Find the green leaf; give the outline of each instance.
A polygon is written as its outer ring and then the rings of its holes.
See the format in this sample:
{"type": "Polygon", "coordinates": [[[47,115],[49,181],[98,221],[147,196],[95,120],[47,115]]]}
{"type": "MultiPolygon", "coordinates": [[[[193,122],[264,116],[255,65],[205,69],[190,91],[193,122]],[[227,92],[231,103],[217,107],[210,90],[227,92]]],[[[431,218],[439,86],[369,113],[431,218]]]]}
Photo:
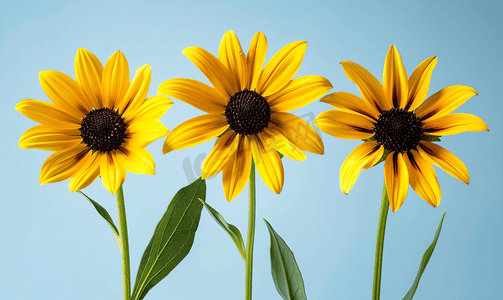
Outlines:
{"type": "Polygon", "coordinates": [[[119,232],[113,221],[113,220],[105,208],[100,205],[95,201],[79,190],[78,192],[89,200],[96,210],[105,220],[108,224],[112,230],[117,239],[119,238],[119,232]]]}
{"type": "Polygon", "coordinates": [[[414,282],[412,286],[408,292],[403,299],[404,300],[411,300],[413,297],[417,289],[419,282],[420,279],[425,269],[434,250],[441,231],[442,226],[445,215],[446,212],[444,212],[432,243],[428,248],[424,254],[420,264],[419,269],[414,282]]]}
{"type": "MultiPolygon", "coordinates": [[[[380,160],[373,165],[374,166],[376,166],[382,162],[385,161],[390,152],[390,151],[387,150],[385,148],[383,154],[380,159],[380,160]]],[[[362,141],[367,142],[372,141],[376,141],[374,136],[371,137],[366,139],[362,139],[362,141]]]]}
{"type": "Polygon", "coordinates": [[[385,148],[382,156],[379,161],[375,164],[373,165],[375,166],[386,160],[387,156],[389,155],[390,151],[386,149],[385,148]]]}
{"type": "Polygon", "coordinates": [[[427,135],[429,136],[423,136],[423,139],[427,141],[434,142],[441,142],[440,137],[441,136],[431,136],[427,135]]]}
{"type": "Polygon", "coordinates": [[[170,203],[165,213],[157,225],[152,238],[149,243],[142,257],[138,271],[131,299],[138,300],[143,299],[151,288],[152,288],[164,278],[184,259],[191,249],[199,222],[203,205],[198,199],[205,199],[206,193],[206,186],[205,181],[200,178],[178,191],[170,203]]]}
{"type": "Polygon", "coordinates": [[[210,214],[214,219],[229,235],[235,244],[241,255],[244,261],[246,259],[245,250],[245,246],[243,241],[242,236],[238,228],[233,225],[226,222],[226,221],[220,213],[211,207],[211,206],[201,199],[199,199],[205,206],[210,214]]]}
{"type": "Polygon", "coordinates": [[[304,284],[300,270],[297,264],[293,253],[283,239],[277,234],[269,223],[264,219],[269,231],[271,239],[271,246],[270,250],[271,262],[271,272],[277,290],[281,297],[286,300],[308,300],[305,291],[304,284]]]}

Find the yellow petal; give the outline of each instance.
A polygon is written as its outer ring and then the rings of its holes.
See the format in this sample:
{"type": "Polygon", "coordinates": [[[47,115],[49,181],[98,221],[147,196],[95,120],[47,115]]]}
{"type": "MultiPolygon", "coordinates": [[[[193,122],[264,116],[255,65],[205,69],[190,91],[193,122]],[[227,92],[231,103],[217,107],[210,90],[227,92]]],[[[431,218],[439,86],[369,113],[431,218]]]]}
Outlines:
{"type": "Polygon", "coordinates": [[[403,66],[401,57],[398,51],[394,45],[392,45],[389,50],[386,57],[385,62],[383,74],[383,88],[385,93],[387,97],[395,108],[403,108],[406,106],[408,93],[408,80],[405,68],[403,66]]]}
{"type": "Polygon", "coordinates": [[[269,146],[282,154],[287,157],[291,159],[302,161],[306,160],[306,155],[298,147],[282,134],[278,131],[272,128],[264,128],[262,136],[266,135],[270,137],[267,141],[263,141],[263,144],[267,142],[269,146]]]}
{"type": "Polygon", "coordinates": [[[412,111],[416,109],[423,101],[428,93],[430,82],[431,77],[433,70],[437,62],[436,55],[423,61],[414,71],[411,75],[409,81],[409,90],[407,104],[405,109],[412,111]]]}
{"type": "Polygon", "coordinates": [[[237,92],[239,88],[231,72],[217,58],[207,51],[198,47],[190,47],[184,49],[182,52],[199,68],[223,98],[228,99],[237,92]]]}
{"type": "Polygon", "coordinates": [[[87,114],[91,110],[92,106],[87,100],[80,87],[71,77],[63,73],[55,71],[41,71],[39,75],[40,82],[43,89],[46,94],[58,108],[79,119],[87,114]]]}
{"type": "Polygon", "coordinates": [[[148,150],[125,143],[124,142],[121,146],[122,151],[117,150],[116,155],[116,162],[125,169],[133,173],[140,174],[144,174],[155,175],[155,165],[154,160],[152,156],[148,150]]]}
{"type": "Polygon", "coordinates": [[[388,110],[392,107],[390,102],[384,93],[383,87],[379,82],[369,71],[357,64],[349,61],[343,61],[341,64],[346,75],[350,80],[356,83],[362,96],[362,98],[369,108],[373,116],[374,115],[379,115],[381,110],[388,110]]]}
{"type": "Polygon", "coordinates": [[[340,187],[342,192],[346,194],[349,192],[355,183],[360,173],[363,169],[367,169],[371,167],[377,163],[381,158],[384,152],[384,148],[374,141],[370,141],[362,144],[355,148],[347,157],[341,167],[340,172],[340,187]]]}
{"type": "Polygon", "coordinates": [[[136,110],[145,102],[150,85],[151,79],[151,69],[150,65],[144,65],[139,67],[137,71],[135,76],[131,82],[124,98],[119,101],[116,106],[119,110],[120,115],[122,113],[125,120],[127,122],[136,114],[136,110]]]}
{"type": "Polygon", "coordinates": [[[248,51],[247,58],[247,66],[249,70],[249,79],[248,90],[255,90],[265,60],[267,49],[267,40],[265,36],[262,32],[257,32],[254,36],[252,40],[248,51]]]}
{"type": "Polygon", "coordinates": [[[370,118],[357,114],[342,111],[330,110],[319,114],[314,121],[314,125],[324,132],[336,137],[344,139],[365,139],[373,136],[372,130],[373,124],[370,118]]]}
{"type": "Polygon", "coordinates": [[[432,119],[448,115],[472,97],[478,93],[470,87],[458,85],[444,88],[431,96],[417,108],[415,112],[418,117],[422,120],[432,119]]]}
{"type": "Polygon", "coordinates": [[[45,125],[63,128],[80,128],[81,119],[64,111],[60,110],[57,106],[52,103],[37,100],[29,99],[25,99],[20,102],[16,105],[15,109],[27,117],[38,123],[45,125]]]}
{"type": "Polygon", "coordinates": [[[428,135],[442,136],[455,134],[464,132],[469,131],[481,131],[485,130],[489,131],[489,129],[484,121],[478,117],[474,115],[462,113],[452,114],[440,117],[433,119],[429,119],[424,122],[423,127],[423,134],[428,135]]]}
{"type": "Polygon", "coordinates": [[[32,149],[36,149],[54,151],[59,151],[71,148],[83,141],[78,129],[62,129],[44,125],[38,125],[27,130],[21,137],[19,143],[19,148],[32,149]]]}
{"type": "Polygon", "coordinates": [[[76,79],[87,99],[96,110],[104,106],[101,98],[102,82],[103,67],[101,63],[94,54],[87,50],[82,48],[79,48],[76,55],[75,62],[75,71],[76,79]]]}
{"type": "Polygon", "coordinates": [[[246,56],[235,33],[231,29],[224,34],[224,35],[221,41],[219,49],[219,59],[227,69],[229,69],[240,91],[247,87],[249,74],[247,66],[246,56]]]}
{"type": "Polygon", "coordinates": [[[170,96],[176,98],[201,110],[208,113],[223,113],[227,104],[227,99],[221,95],[213,88],[196,80],[181,78],[176,78],[162,82],[158,89],[158,93],[170,96]]]}
{"type": "Polygon", "coordinates": [[[386,159],[384,168],[384,172],[387,191],[390,206],[393,212],[396,212],[402,205],[407,195],[409,183],[409,173],[403,157],[402,153],[398,152],[391,152],[386,159]]]}
{"type": "Polygon", "coordinates": [[[263,96],[266,97],[273,94],[282,88],[294,77],[302,62],[307,45],[307,42],[303,41],[298,41],[289,44],[284,47],[273,56],[261,72],[257,85],[256,91],[263,96]]]}
{"type": "Polygon", "coordinates": [[[409,181],[411,186],[417,194],[435,208],[439,205],[441,198],[441,190],[436,175],[435,171],[431,164],[427,161],[415,150],[410,150],[404,157],[405,164],[406,164],[409,171],[409,181]]]}
{"type": "Polygon", "coordinates": [[[281,193],[284,182],[284,171],[282,163],[278,153],[268,145],[268,136],[261,133],[251,136],[251,149],[254,161],[260,176],[267,186],[273,191],[278,194],[281,193]]]}
{"type": "Polygon", "coordinates": [[[336,92],[323,97],[319,102],[324,102],[339,110],[354,113],[363,115],[377,122],[378,116],[373,114],[371,109],[367,106],[363,100],[357,96],[346,92],[336,92]]]}
{"type": "Polygon", "coordinates": [[[117,190],[121,187],[125,180],[127,172],[121,165],[117,163],[117,157],[115,153],[112,152],[101,155],[100,169],[100,173],[102,180],[103,184],[107,189],[110,193],[115,194],[117,190]]]}
{"type": "Polygon", "coordinates": [[[444,170],[447,173],[465,183],[469,184],[470,177],[468,170],[461,160],[454,155],[446,149],[440,146],[430,142],[424,141],[420,141],[417,149],[420,155],[429,162],[438,166],[444,170]]]}
{"type": "Polygon", "coordinates": [[[158,119],[163,116],[168,109],[173,105],[173,101],[169,98],[162,95],[156,95],[146,99],[140,107],[135,111],[134,115],[131,115],[130,118],[138,120],[140,119],[144,120],[153,119],[158,119]]]}
{"type": "Polygon", "coordinates": [[[42,167],[40,174],[40,184],[43,184],[57,182],[65,180],[75,176],[79,170],[89,158],[90,154],[89,148],[82,144],[78,144],[72,148],[56,152],[47,158],[42,167]]]}
{"type": "Polygon", "coordinates": [[[328,80],[320,76],[313,75],[309,76],[304,76],[290,81],[280,90],[270,96],[267,100],[272,111],[280,112],[289,111],[302,107],[313,102],[318,99],[330,90],[332,86],[328,80]]]}
{"type": "Polygon", "coordinates": [[[213,176],[222,171],[225,166],[234,155],[237,149],[238,145],[239,138],[237,134],[233,131],[228,131],[221,136],[209,154],[204,161],[202,165],[202,180],[213,176]]]}
{"type": "Polygon", "coordinates": [[[239,135],[238,147],[233,156],[229,160],[223,170],[223,174],[222,176],[224,192],[227,201],[231,201],[238,195],[239,195],[244,188],[249,178],[251,167],[251,159],[252,159],[250,147],[250,142],[247,136],[239,135]]]}
{"type": "Polygon", "coordinates": [[[150,120],[146,121],[144,120],[140,120],[130,125],[126,130],[127,142],[137,147],[143,148],[159,138],[166,136],[169,132],[168,128],[159,120],[150,120]]]}
{"type": "Polygon", "coordinates": [[[69,182],[69,188],[72,193],[79,190],[83,189],[92,183],[100,174],[100,156],[96,153],[90,156],[74,178],[69,182]]]}
{"type": "Polygon", "coordinates": [[[128,63],[124,55],[120,51],[116,51],[107,61],[104,67],[102,81],[102,97],[103,105],[111,109],[116,109],[123,99],[129,87],[129,80],[130,76],[128,63]]]}
{"type": "Polygon", "coordinates": [[[269,127],[278,131],[302,150],[318,154],[324,154],[324,146],[320,136],[318,134],[306,121],[292,114],[284,112],[280,112],[276,113],[272,113],[269,125],[269,127]]]}
{"type": "Polygon", "coordinates": [[[226,117],[218,114],[209,114],[196,117],[184,122],[173,129],[166,139],[163,146],[163,154],[176,150],[187,148],[210,140],[220,135],[226,131],[229,126],[227,122],[226,117]]]}

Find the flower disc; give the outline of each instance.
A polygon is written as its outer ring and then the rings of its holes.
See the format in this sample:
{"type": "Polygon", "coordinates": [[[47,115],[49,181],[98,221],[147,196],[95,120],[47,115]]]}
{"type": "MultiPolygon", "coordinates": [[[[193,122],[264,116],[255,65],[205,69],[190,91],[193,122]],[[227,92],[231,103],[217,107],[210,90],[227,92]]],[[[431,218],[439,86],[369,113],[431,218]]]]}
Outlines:
{"type": "Polygon", "coordinates": [[[231,129],[240,134],[247,135],[251,135],[262,132],[263,129],[266,128],[270,120],[270,107],[266,99],[256,92],[245,89],[234,94],[230,99],[227,106],[226,105],[225,115],[231,129]]]}

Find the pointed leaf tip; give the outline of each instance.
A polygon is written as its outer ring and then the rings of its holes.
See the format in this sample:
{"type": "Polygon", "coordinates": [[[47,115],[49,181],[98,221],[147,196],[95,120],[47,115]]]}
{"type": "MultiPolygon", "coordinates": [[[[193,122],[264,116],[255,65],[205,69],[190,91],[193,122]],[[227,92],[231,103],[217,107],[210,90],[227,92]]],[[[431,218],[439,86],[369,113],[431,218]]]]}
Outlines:
{"type": "Polygon", "coordinates": [[[301,273],[296,261],[293,253],[285,242],[277,233],[268,222],[267,220],[263,219],[266,224],[270,234],[271,240],[270,257],[271,255],[271,272],[277,291],[284,300],[307,300],[307,298],[301,273]]]}
{"type": "Polygon", "coordinates": [[[203,200],[199,199],[203,204],[206,208],[215,221],[227,232],[233,241],[241,255],[244,261],[246,261],[246,254],[244,242],[241,234],[238,228],[235,226],[226,222],[222,215],[203,200]]]}
{"type": "Polygon", "coordinates": [[[419,282],[424,271],[427,265],[436,246],[439,237],[446,211],[445,211],[442,217],[432,243],[431,244],[427,249],[424,254],[420,264],[419,269],[413,284],[409,291],[408,292],[403,299],[404,300],[412,300],[413,297],[417,289],[419,282]]]}
{"type": "Polygon", "coordinates": [[[168,275],[188,254],[194,241],[196,231],[198,226],[203,205],[198,199],[205,199],[206,193],[206,185],[204,180],[199,177],[196,181],[178,191],[170,203],[165,213],[159,222],[149,243],[143,255],[139,266],[131,299],[135,300],[139,300],[143,299],[151,288],[152,288],[168,275]]]}
{"type": "Polygon", "coordinates": [[[89,200],[96,210],[101,216],[109,225],[117,239],[119,238],[119,232],[113,221],[113,220],[105,208],[89,197],[81,191],[77,191],[79,193],[89,200]]]}

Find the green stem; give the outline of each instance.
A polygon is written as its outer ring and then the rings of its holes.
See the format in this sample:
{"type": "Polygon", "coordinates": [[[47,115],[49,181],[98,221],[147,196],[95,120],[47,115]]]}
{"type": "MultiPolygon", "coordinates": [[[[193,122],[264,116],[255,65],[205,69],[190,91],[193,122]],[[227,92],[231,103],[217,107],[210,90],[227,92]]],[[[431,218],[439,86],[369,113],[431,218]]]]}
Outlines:
{"type": "Polygon", "coordinates": [[[119,235],[122,260],[123,277],[124,293],[124,300],[130,300],[131,291],[130,272],[130,268],[129,247],[127,226],[125,204],[124,199],[124,195],[122,186],[117,190],[116,194],[118,210],[119,219],[120,237],[119,235]]]}
{"type": "Polygon", "coordinates": [[[384,181],[383,191],[379,219],[378,224],[375,255],[374,272],[373,290],[372,299],[375,300],[379,300],[380,298],[381,277],[382,269],[383,249],[384,243],[385,231],[387,218],[389,207],[389,200],[386,185],[384,181]]]}
{"type": "Polygon", "coordinates": [[[252,300],[252,282],[253,260],[253,254],[254,236],[255,230],[256,208],[256,198],[255,175],[255,164],[252,159],[249,181],[249,214],[247,239],[245,269],[246,267],[245,288],[245,300],[252,300]]]}

